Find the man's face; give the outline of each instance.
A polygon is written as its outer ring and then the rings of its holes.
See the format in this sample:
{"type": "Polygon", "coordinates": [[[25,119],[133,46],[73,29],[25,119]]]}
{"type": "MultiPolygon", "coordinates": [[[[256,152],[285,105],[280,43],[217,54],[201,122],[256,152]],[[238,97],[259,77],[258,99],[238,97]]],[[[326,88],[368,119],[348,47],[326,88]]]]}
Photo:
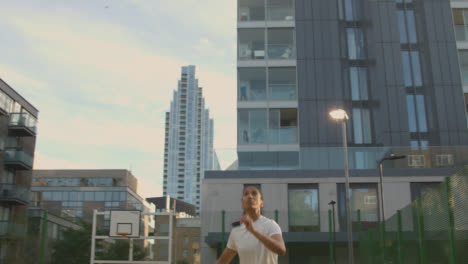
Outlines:
{"type": "Polygon", "coordinates": [[[259,209],[263,207],[263,203],[261,195],[257,188],[251,186],[244,189],[242,201],[242,206],[244,210],[251,209],[259,209]]]}

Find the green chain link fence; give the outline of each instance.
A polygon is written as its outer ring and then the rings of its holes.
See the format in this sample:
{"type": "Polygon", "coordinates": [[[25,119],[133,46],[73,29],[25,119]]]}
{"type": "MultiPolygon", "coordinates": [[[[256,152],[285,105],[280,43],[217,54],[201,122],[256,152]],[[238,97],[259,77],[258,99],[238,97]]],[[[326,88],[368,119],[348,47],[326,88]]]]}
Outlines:
{"type": "Polygon", "coordinates": [[[468,263],[468,176],[455,175],[447,178],[444,182],[423,195],[411,204],[400,210],[388,220],[365,232],[359,232],[359,252],[361,264],[372,264],[376,263],[391,264],[455,264],[468,263]]]}

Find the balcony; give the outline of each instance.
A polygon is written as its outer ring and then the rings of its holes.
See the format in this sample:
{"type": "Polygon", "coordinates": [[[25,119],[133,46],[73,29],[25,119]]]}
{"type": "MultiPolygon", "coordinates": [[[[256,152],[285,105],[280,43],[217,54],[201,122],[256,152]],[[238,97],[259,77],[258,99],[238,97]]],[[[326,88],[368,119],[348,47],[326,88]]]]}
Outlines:
{"type": "Polygon", "coordinates": [[[3,203],[10,203],[23,205],[27,205],[29,200],[30,192],[27,188],[21,185],[15,184],[0,184],[0,201],[3,203]]]}
{"type": "Polygon", "coordinates": [[[14,148],[9,148],[11,149],[6,149],[4,152],[4,165],[8,167],[13,168],[17,170],[31,170],[33,165],[33,155],[28,153],[23,150],[14,148]]]}
{"type": "Polygon", "coordinates": [[[0,237],[5,236],[20,237],[24,237],[26,234],[27,227],[23,224],[14,223],[13,221],[0,221],[0,237]]]}
{"type": "Polygon", "coordinates": [[[9,126],[9,131],[15,136],[36,136],[37,129],[36,124],[36,119],[27,113],[11,113],[10,115],[9,126]]]}

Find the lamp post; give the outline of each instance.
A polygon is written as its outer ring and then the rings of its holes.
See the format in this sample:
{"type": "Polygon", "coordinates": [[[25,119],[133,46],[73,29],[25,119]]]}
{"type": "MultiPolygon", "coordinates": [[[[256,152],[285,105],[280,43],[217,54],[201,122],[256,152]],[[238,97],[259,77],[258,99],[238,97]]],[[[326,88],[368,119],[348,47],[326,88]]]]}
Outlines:
{"type": "Polygon", "coordinates": [[[383,162],[387,160],[395,160],[402,159],[406,158],[406,155],[402,155],[398,156],[390,155],[392,156],[385,157],[380,160],[379,161],[379,165],[380,183],[380,196],[382,212],[382,217],[381,221],[385,221],[385,215],[384,200],[383,181],[383,162]]]}
{"type": "Polygon", "coordinates": [[[345,110],[341,109],[332,110],[329,114],[331,118],[342,123],[342,132],[344,155],[344,166],[345,174],[346,208],[347,219],[348,251],[348,264],[354,264],[353,249],[352,224],[351,216],[350,199],[349,175],[348,160],[347,137],[346,122],[349,118],[345,110]]]}

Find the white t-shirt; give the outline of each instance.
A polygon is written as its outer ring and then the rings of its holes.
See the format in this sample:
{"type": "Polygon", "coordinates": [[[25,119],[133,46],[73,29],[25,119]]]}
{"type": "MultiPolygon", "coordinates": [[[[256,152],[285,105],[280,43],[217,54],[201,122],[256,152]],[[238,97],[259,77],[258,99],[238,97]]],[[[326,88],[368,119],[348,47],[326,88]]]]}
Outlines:
{"type": "MultiPolygon", "coordinates": [[[[230,234],[227,247],[233,250],[237,251],[241,264],[277,264],[277,254],[265,247],[263,243],[247,230],[244,224],[240,225],[240,226],[233,228],[230,234]]],[[[254,222],[254,226],[257,231],[262,233],[267,236],[271,237],[273,235],[282,233],[278,224],[274,221],[263,216],[261,216],[254,222]]]]}

